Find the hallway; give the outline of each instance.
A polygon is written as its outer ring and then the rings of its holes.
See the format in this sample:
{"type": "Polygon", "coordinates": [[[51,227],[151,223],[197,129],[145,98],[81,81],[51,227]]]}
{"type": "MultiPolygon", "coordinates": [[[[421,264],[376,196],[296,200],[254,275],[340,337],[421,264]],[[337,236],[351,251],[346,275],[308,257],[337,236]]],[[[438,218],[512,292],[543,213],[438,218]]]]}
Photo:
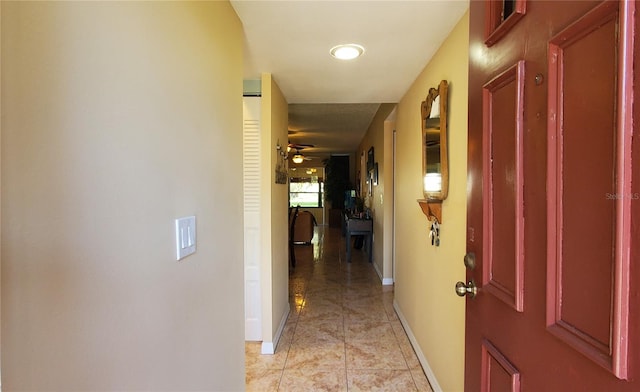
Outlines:
{"type": "Polygon", "coordinates": [[[291,312],[276,351],[275,355],[260,355],[261,342],[249,342],[245,343],[246,363],[246,391],[432,391],[406,334],[393,308],[393,286],[382,286],[377,274],[372,265],[367,262],[366,254],[360,250],[354,250],[351,265],[345,262],[345,245],[339,229],[318,226],[312,245],[296,245],[297,268],[290,274],[289,287],[291,312]]]}

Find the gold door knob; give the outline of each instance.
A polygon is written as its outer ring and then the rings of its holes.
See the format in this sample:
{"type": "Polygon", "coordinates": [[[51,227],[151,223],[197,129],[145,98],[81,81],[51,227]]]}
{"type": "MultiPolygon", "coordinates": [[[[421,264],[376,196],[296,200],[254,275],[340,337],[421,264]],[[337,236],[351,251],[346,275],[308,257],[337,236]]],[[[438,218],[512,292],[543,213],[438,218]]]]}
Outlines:
{"type": "Polygon", "coordinates": [[[477,287],[473,281],[474,280],[470,280],[465,286],[465,283],[461,281],[457,282],[455,287],[456,293],[456,294],[461,297],[468,296],[473,299],[477,294],[477,287]]]}

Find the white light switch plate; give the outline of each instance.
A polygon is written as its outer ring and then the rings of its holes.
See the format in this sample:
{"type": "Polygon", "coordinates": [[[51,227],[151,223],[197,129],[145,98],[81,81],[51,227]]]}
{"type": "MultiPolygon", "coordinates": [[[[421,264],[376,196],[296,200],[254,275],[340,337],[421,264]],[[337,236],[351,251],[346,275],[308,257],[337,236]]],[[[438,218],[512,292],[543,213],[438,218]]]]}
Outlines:
{"type": "Polygon", "coordinates": [[[195,253],[196,249],[196,220],[195,216],[186,217],[175,219],[176,237],[176,255],[178,261],[189,255],[195,253]]]}

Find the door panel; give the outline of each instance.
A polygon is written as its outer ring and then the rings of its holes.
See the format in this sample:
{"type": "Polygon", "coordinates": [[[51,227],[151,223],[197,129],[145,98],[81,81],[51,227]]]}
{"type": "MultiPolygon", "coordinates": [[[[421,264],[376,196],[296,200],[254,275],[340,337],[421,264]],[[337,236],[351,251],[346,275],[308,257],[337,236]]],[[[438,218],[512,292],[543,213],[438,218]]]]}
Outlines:
{"type": "Polygon", "coordinates": [[[490,0],[487,8],[485,24],[486,35],[486,39],[485,43],[489,46],[493,45],[509,32],[509,30],[526,14],[526,0],[502,0],[504,1],[490,0]]]}
{"type": "Polygon", "coordinates": [[[484,340],[482,344],[482,370],[481,391],[486,392],[497,391],[504,392],[508,391],[513,392],[520,392],[520,374],[516,367],[488,340],[484,340]]]}
{"type": "MultiPolygon", "coordinates": [[[[619,177],[615,163],[621,156],[616,149],[617,138],[623,134],[616,132],[616,112],[617,30],[618,10],[615,3],[604,3],[559,33],[550,41],[549,60],[549,159],[549,192],[554,195],[548,207],[548,280],[549,300],[547,312],[550,331],[607,369],[612,369],[614,359],[613,330],[622,321],[614,317],[614,308],[620,304],[614,298],[616,264],[620,264],[615,249],[618,234],[616,214],[616,182],[619,177]],[[594,211],[594,225],[585,224],[584,211],[594,211]],[[589,94],[583,88],[585,79],[589,81],[589,94]],[[587,194],[593,194],[598,197],[583,197],[587,194]]],[[[618,377],[626,378],[626,359],[618,356],[619,370],[618,377]]],[[[627,345],[628,341],[625,336],[623,345],[627,345]]]]}
{"type": "Polygon", "coordinates": [[[466,281],[480,282],[477,297],[466,299],[466,332],[465,387],[466,391],[495,390],[564,391],[640,391],[640,287],[631,277],[640,275],[640,192],[640,137],[633,138],[633,123],[640,120],[640,105],[631,105],[639,90],[640,66],[634,59],[640,45],[633,35],[638,24],[634,1],[528,1],[517,23],[511,24],[497,40],[486,44],[488,5],[496,2],[470,1],[470,34],[467,252],[476,254],[476,267],[467,271],[466,281]]]}
{"type": "Polygon", "coordinates": [[[245,299],[245,341],[259,341],[263,340],[262,331],[262,318],[261,271],[260,266],[261,262],[260,245],[261,232],[260,211],[260,164],[261,160],[260,137],[261,97],[243,97],[243,201],[244,213],[243,217],[244,233],[244,261],[245,299]]]}
{"type": "Polygon", "coordinates": [[[492,80],[484,86],[483,95],[484,118],[483,145],[485,181],[484,188],[484,220],[485,230],[484,258],[483,285],[486,291],[494,295],[518,311],[523,311],[523,253],[524,247],[523,240],[522,147],[524,62],[521,61],[492,80]]]}

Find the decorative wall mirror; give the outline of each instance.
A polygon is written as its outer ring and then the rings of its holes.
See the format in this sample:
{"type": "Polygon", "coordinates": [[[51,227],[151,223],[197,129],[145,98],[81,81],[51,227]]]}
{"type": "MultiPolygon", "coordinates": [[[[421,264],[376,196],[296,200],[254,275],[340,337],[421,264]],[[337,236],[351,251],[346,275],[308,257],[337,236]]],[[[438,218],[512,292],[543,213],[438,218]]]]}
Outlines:
{"type": "Polygon", "coordinates": [[[423,182],[424,198],[428,201],[442,201],[446,199],[448,192],[448,156],[447,152],[448,106],[448,84],[446,80],[442,80],[437,88],[430,88],[426,98],[421,105],[423,168],[423,182]]]}

